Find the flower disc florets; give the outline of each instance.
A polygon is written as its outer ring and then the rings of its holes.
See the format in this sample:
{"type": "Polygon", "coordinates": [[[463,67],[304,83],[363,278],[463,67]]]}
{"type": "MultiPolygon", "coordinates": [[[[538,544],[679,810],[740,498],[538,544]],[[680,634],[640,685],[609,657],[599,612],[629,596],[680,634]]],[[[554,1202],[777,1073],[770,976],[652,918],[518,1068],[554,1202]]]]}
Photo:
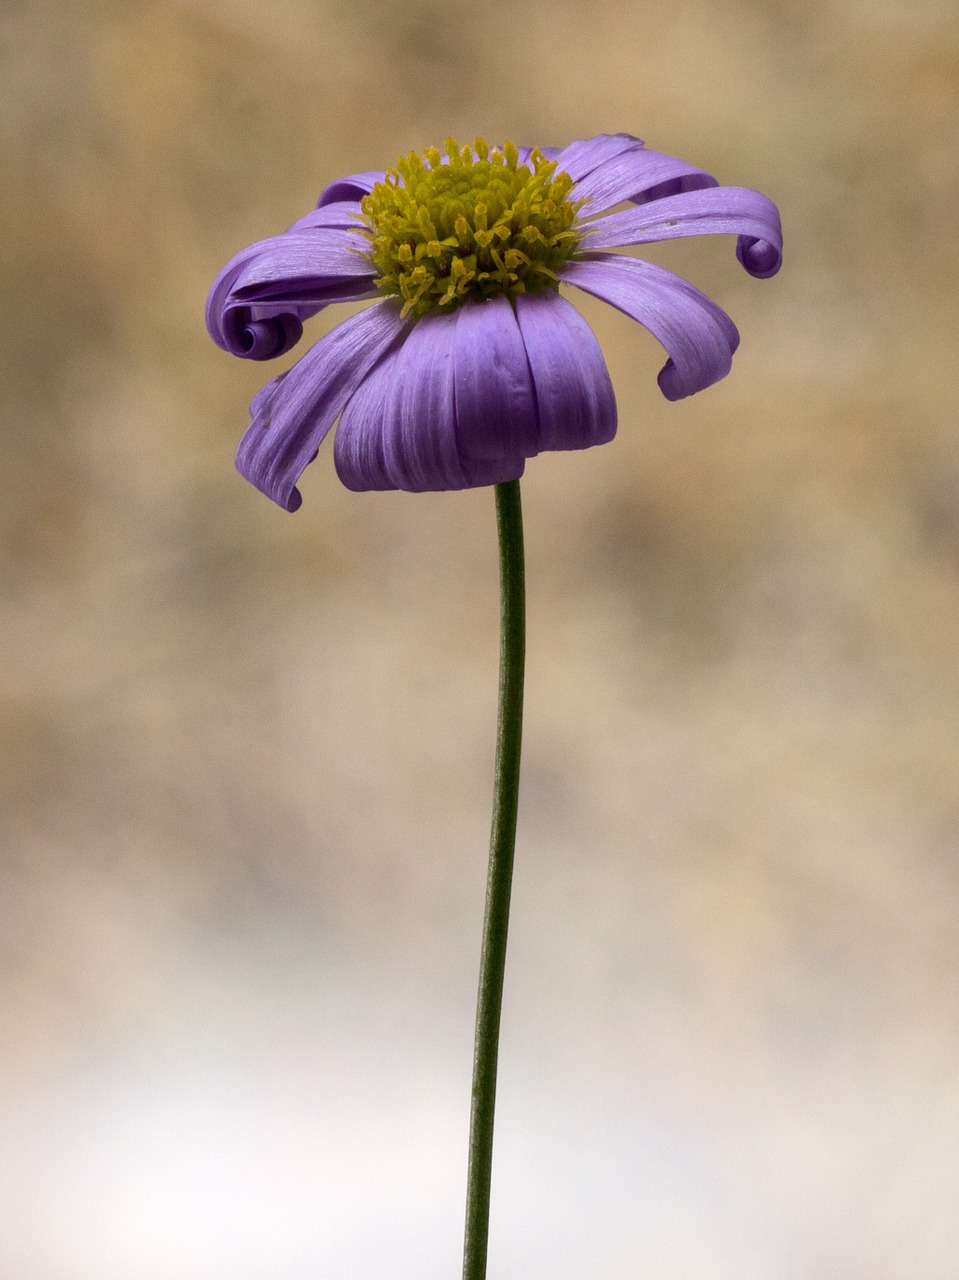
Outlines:
{"type": "Polygon", "coordinates": [[[507,141],[501,151],[476,138],[473,149],[450,138],[446,144],[446,160],[435,147],[401,160],[360,204],[371,243],[369,255],[378,273],[377,288],[403,299],[403,314],[419,318],[436,306],[451,310],[464,301],[536,292],[545,287],[558,288],[557,271],[573,256],[581,237],[573,225],[583,203],[567,199],[574,180],[534,149],[527,164],[520,163],[516,146],[507,141]]]}

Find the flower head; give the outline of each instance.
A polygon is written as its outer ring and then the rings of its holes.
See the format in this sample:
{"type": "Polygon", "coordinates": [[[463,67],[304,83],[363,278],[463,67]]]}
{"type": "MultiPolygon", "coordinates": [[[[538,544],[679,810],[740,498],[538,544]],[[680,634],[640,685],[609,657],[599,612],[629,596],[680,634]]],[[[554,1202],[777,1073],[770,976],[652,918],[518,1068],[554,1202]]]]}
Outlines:
{"type": "Polygon", "coordinates": [[[237,356],[263,360],[285,353],[300,340],[303,322],[331,302],[381,299],[328,333],[300,361],[257,393],[236,461],[242,474],[288,511],[301,505],[296,483],[337,418],[334,458],[340,479],[351,489],[448,490],[518,479],[528,458],[543,450],[584,448],[611,440],[616,431],[616,400],[594,333],[558,289],[568,283],[609,302],[644,325],[661,341],[669,356],[657,379],[668,400],[690,395],[725,377],[740,337],[730,318],[695,287],[661,267],[608,249],[699,234],[734,233],[740,264],[759,279],[775,274],[781,263],[782,236],[777,208],[766,196],[747,188],[721,187],[710,174],[679,160],[648,150],[640,140],[620,133],[573,143],[562,150],[457,145],[401,159],[393,170],[352,175],[325,188],[315,210],[278,236],[256,243],[231,260],[216,279],[207,302],[207,326],[216,343],[237,356]]]}

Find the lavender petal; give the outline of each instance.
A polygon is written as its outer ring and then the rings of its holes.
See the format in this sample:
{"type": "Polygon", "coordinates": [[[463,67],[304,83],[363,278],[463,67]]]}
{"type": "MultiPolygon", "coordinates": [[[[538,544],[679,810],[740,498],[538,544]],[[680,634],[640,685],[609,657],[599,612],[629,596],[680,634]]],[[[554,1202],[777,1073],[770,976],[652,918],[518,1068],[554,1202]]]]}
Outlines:
{"type": "Polygon", "coordinates": [[[468,461],[475,462],[509,456],[533,456],[539,449],[539,428],[535,396],[526,351],[515,313],[508,299],[503,295],[486,300],[467,303],[456,311],[452,342],[452,355],[455,373],[456,433],[461,456],[468,461]]]}
{"type": "Polygon", "coordinates": [[[256,394],[251,406],[252,421],[242,439],[236,455],[237,470],[257,488],[288,511],[297,510],[302,499],[295,485],[345,404],[394,344],[399,343],[406,328],[395,301],[388,299],[348,319],[321,339],[298,363],[256,394]]]}
{"type": "Polygon", "coordinates": [[[718,381],[730,371],[732,355],[739,344],[739,334],[731,319],[714,303],[692,285],[665,269],[644,261],[619,255],[601,254],[567,264],[560,275],[563,280],[610,303],[645,326],[665,347],[670,357],[658,376],[659,386],[667,400],[676,400],[692,394],[718,381]]]}
{"type": "Polygon", "coordinates": [[[622,153],[644,148],[643,141],[628,134],[623,133],[610,135],[602,134],[586,140],[575,141],[562,150],[556,158],[558,170],[566,173],[578,183],[599,167],[609,162],[622,153]]]}
{"type": "Polygon", "coordinates": [[[362,215],[360,203],[356,200],[343,200],[315,208],[292,224],[286,231],[290,232],[315,228],[333,228],[356,231],[362,224],[362,215]]]}
{"type": "Polygon", "coordinates": [[[607,442],[615,436],[617,422],[616,403],[611,381],[598,343],[588,324],[571,304],[553,289],[545,289],[534,295],[519,295],[515,300],[517,319],[532,373],[539,426],[539,450],[580,449],[607,442]]]}
{"type": "Polygon", "coordinates": [[[517,150],[520,163],[529,166],[529,159],[534,149],[537,150],[548,160],[556,160],[562,152],[563,148],[552,147],[548,146],[535,147],[523,146],[518,145],[517,150]]]}
{"type": "Polygon", "coordinates": [[[334,454],[338,476],[347,487],[357,491],[399,489],[415,492],[452,490],[496,483],[521,476],[525,457],[505,452],[488,457],[478,456],[463,447],[457,421],[461,406],[460,372],[457,357],[462,317],[471,308],[467,304],[451,315],[433,311],[416,322],[403,345],[394,351],[365,382],[346,406],[337,429],[334,454]]]}
{"type": "Polygon", "coordinates": [[[769,198],[751,188],[717,187],[710,189],[691,191],[657,200],[653,203],[607,215],[586,224],[589,233],[582,245],[587,251],[636,244],[654,242],[695,235],[732,233],[738,235],[737,256],[747,271],[758,278],[768,278],[779,270],[782,258],[782,232],[778,209],[769,198]]]}
{"type": "Polygon", "coordinates": [[[711,174],[682,160],[643,148],[632,148],[619,153],[603,163],[577,184],[571,195],[573,199],[587,198],[589,202],[581,212],[580,219],[589,218],[625,200],[640,204],[689,191],[718,186],[718,182],[711,174]]]}
{"type": "Polygon", "coordinates": [[[206,319],[208,330],[217,345],[239,357],[265,360],[283,354],[299,340],[303,321],[331,302],[354,300],[375,296],[373,265],[351,247],[365,243],[358,235],[330,228],[287,233],[253,244],[232,259],[218,275],[207,298],[206,319]]]}
{"type": "Polygon", "coordinates": [[[370,193],[376,183],[384,181],[386,171],[368,171],[347,176],[335,181],[324,188],[317,202],[317,209],[333,203],[361,200],[363,196],[370,193]]]}
{"type": "Polygon", "coordinates": [[[369,246],[359,233],[327,228],[289,232],[258,243],[257,251],[244,261],[230,287],[230,298],[248,304],[255,302],[275,302],[280,299],[324,303],[349,300],[375,292],[372,283],[377,271],[365,252],[369,246]]]}

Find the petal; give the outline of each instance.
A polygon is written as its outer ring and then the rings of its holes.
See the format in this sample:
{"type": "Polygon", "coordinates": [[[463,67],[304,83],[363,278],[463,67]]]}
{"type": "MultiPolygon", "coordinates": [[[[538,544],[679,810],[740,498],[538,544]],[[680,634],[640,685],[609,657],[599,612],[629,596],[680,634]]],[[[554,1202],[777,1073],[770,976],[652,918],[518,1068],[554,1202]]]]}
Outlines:
{"type": "Polygon", "coordinates": [[[369,244],[358,231],[345,231],[334,227],[288,232],[259,243],[240,266],[230,286],[230,298],[247,304],[266,302],[272,303],[284,299],[313,304],[352,300],[376,293],[372,283],[376,270],[366,253],[369,244]]]}
{"type": "Polygon", "coordinates": [[[599,167],[624,152],[642,148],[644,144],[641,140],[627,134],[601,134],[587,140],[575,141],[562,150],[556,157],[558,170],[566,173],[577,183],[599,167]]]}
{"type": "Polygon", "coordinates": [[[208,295],[206,306],[206,323],[208,331],[218,346],[239,357],[262,360],[279,356],[294,346],[302,335],[302,321],[320,310],[319,306],[279,304],[260,306],[236,303],[231,297],[232,287],[255,245],[229,262],[218,275],[208,295]]]}
{"type": "Polygon", "coordinates": [[[360,201],[362,197],[372,191],[374,184],[385,180],[385,171],[370,171],[347,176],[335,181],[325,188],[318,199],[317,209],[333,203],[348,201],[360,201]]]}
{"type": "Polygon", "coordinates": [[[639,204],[688,191],[717,186],[718,182],[711,174],[682,160],[642,148],[634,148],[622,152],[602,164],[575,186],[571,199],[587,198],[590,202],[581,213],[580,218],[588,218],[626,200],[639,204]]]}
{"type": "Polygon", "coordinates": [[[314,209],[289,227],[288,232],[310,228],[331,227],[343,230],[355,230],[362,225],[362,213],[360,203],[356,200],[343,200],[314,209]]]}
{"type": "Polygon", "coordinates": [[[219,316],[207,309],[207,327],[216,344],[238,357],[256,360],[267,360],[282,355],[296,345],[302,336],[303,328],[302,322],[316,313],[321,308],[283,304],[276,307],[233,307],[219,316]]]}
{"type": "Polygon", "coordinates": [[[557,160],[563,149],[555,147],[545,146],[537,147],[517,146],[518,157],[521,164],[528,165],[529,159],[534,149],[537,150],[548,160],[557,160]]]}
{"type": "Polygon", "coordinates": [[[639,259],[605,254],[566,264],[561,274],[562,279],[610,303],[648,328],[666,349],[671,357],[657,376],[660,387],[666,399],[677,400],[701,390],[724,377],[730,371],[732,355],[739,343],[738,331],[732,321],[719,307],[693,286],[665,269],[639,259]]]}
{"type": "Polygon", "coordinates": [[[313,460],[321,442],[350,397],[408,327],[400,320],[398,304],[388,299],[346,320],[320,340],[298,363],[259,392],[251,404],[251,422],[239,446],[235,462],[242,475],[274,501],[289,511],[297,510],[302,499],[295,486],[304,469],[313,460]]]}
{"type": "Polygon", "coordinates": [[[329,302],[352,300],[375,296],[373,265],[352,247],[365,243],[358,235],[333,228],[288,233],[252,244],[237,255],[221,270],[209,293],[206,310],[207,327],[216,344],[235,355],[255,359],[270,359],[290,349],[302,335],[302,322],[329,302]]]}
{"type": "Polygon", "coordinates": [[[456,432],[462,456],[470,461],[491,460],[506,456],[532,456],[539,451],[539,429],[535,394],[525,347],[514,310],[507,298],[501,295],[487,300],[467,303],[456,311],[453,341],[456,405],[456,432]]]}
{"type": "Polygon", "coordinates": [[[417,322],[402,345],[394,350],[363,384],[344,409],[336,434],[334,453],[338,476],[347,487],[356,491],[400,489],[415,492],[452,490],[491,484],[521,476],[525,460],[520,454],[484,459],[468,458],[461,448],[456,428],[459,397],[456,357],[456,333],[468,305],[449,315],[433,310],[417,322]]]}
{"type": "Polygon", "coordinates": [[[544,289],[533,295],[521,295],[515,299],[516,313],[532,374],[538,413],[540,449],[556,450],[585,448],[610,441],[616,433],[616,403],[610,378],[598,343],[588,324],[569,302],[553,289],[544,289]]]}
{"type": "Polygon", "coordinates": [[[713,189],[693,191],[657,200],[650,204],[609,214],[588,224],[589,234],[583,245],[589,250],[660,241],[693,235],[732,233],[738,236],[737,257],[750,274],[760,278],[772,276],[780,269],[782,252],[782,233],[778,210],[773,202],[757,191],[736,187],[718,187],[713,189]]]}

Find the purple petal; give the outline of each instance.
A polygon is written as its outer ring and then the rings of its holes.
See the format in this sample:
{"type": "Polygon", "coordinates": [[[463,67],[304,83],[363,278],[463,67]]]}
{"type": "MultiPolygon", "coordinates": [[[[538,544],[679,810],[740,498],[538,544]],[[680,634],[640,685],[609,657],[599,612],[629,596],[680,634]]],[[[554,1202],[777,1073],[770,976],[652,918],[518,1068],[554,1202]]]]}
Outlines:
{"type": "Polygon", "coordinates": [[[713,189],[693,191],[657,200],[653,203],[607,215],[587,224],[590,233],[583,246],[589,250],[660,241],[693,235],[732,233],[738,236],[737,257],[750,274],[760,278],[772,276],[780,269],[782,253],[782,233],[778,210],[773,202],[757,191],[736,187],[718,187],[713,189]]]}
{"type": "Polygon", "coordinates": [[[268,306],[232,307],[217,318],[208,312],[207,321],[208,330],[218,345],[238,357],[261,361],[275,358],[292,349],[302,337],[304,320],[316,314],[320,307],[296,306],[288,304],[281,304],[274,308],[268,306]]]}
{"type": "Polygon", "coordinates": [[[302,499],[295,486],[304,469],[313,460],[321,442],[350,397],[403,334],[407,326],[400,320],[398,305],[390,298],[346,320],[320,340],[298,363],[260,391],[251,404],[252,420],[239,446],[235,462],[241,474],[274,501],[290,512],[298,508],[302,499]]]}
{"type": "Polygon", "coordinates": [[[730,371],[732,355],[739,343],[739,334],[731,319],[715,304],[692,285],[665,269],[639,259],[605,254],[566,264],[561,273],[562,279],[610,303],[644,325],[665,347],[671,357],[658,375],[659,385],[666,399],[677,400],[701,390],[725,376],[730,371]]]}
{"type": "Polygon", "coordinates": [[[326,228],[285,233],[256,245],[256,254],[251,254],[241,265],[230,287],[230,299],[245,303],[274,302],[284,299],[313,304],[352,300],[376,293],[372,283],[376,270],[366,253],[368,242],[357,232],[326,228]]]}
{"type": "Polygon", "coordinates": [[[524,456],[504,453],[490,458],[472,457],[462,446],[456,422],[461,405],[457,332],[471,307],[469,303],[450,315],[432,310],[415,324],[403,344],[392,352],[363,384],[345,408],[337,429],[334,452],[338,476],[347,487],[355,491],[400,489],[415,492],[452,490],[491,484],[520,477],[524,466],[524,456]]]}
{"type": "Polygon", "coordinates": [[[601,134],[587,140],[574,141],[561,151],[556,157],[558,170],[566,173],[578,183],[596,169],[622,153],[642,148],[644,144],[641,140],[627,134],[601,134]]]}
{"type": "Polygon", "coordinates": [[[452,362],[444,332],[455,320],[433,311],[415,324],[403,345],[395,350],[360,388],[345,409],[338,426],[334,446],[335,465],[341,481],[353,491],[401,489],[414,492],[466,488],[469,482],[456,448],[453,426],[455,411],[452,362]]]}
{"type": "Polygon", "coordinates": [[[362,237],[334,228],[286,233],[253,244],[232,259],[217,276],[208,296],[206,312],[207,327],[216,344],[235,355],[259,360],[273,358],[292,348],[302,335],[302,321],[329,303],[375,296],[373,264],[351,247],[365,245],[362,237]]]}
{"type": "Polygon", "coordinates": [[[516,315],[508,299],[502,295],[487,300],[467,303],[456,310],[453,343],[456,401],[456,434],[462,456],[470,461],[491,460],[506,456],[532,456],[539,451],[539,425],[529,363],[516,315]]]}
{"type": "Polygon", "coordinates": [[[255,246],[251,246],[229,262],[216,278],[208,296],[206,306],[206,323],[209,333],[218,346],[239,357],[260,360],[273,358],[292,348],[302,335],[302,322],[321,308],[317,305],[293,305],[281,302],[271,305],[239,304],[231,298],[232,287],[255,246]]]}
{"type": "Polygon", "coordinates": [[[363,196],[371,192],[375,184],[385,179],[385,171],[369,171],[352,175],[336,180],[324,189],[317,202],[317,209],[333,203],[361,200],[363,196]]]}
{"type": "Polygon", "coordinates": [[[580,214],[580,218],[588,218],[626,200],[639,204],[688,191],[717,186],[717,180],[707,172],[676,158],[642,148],[634,148],[621,152],[602,164],[576,185],[572,199],[589,198],[589,203],[580,214]]]}
{"type": "Polygon", "coordinates": [[[286,231],[290,232],[312,228],[335,228],[355,231],[363,225],[361,220],[362,216],[360,203],[355,200],[344,200],[314,209],[291,225],[286,231]]]}
{"type": "Polygon", "coordinates": [[[588,324],[571,304],[553,289],[544,289],[533,295],[519,295],[515,300],[517,319],[532,373],[538,416],[540,450],[559,450],[584,448],[610,441],[616,433],[616,403],[610,378],[598,343],[588,324]]]}
{"type": "Polygon", "coordinates": [[[564,148],[545,146],[539,147],[517,146],[518,157],[521,164],[528,165],[529,159],[534,149],[539,151],[547,160],[556,160],[564,148]]]}

